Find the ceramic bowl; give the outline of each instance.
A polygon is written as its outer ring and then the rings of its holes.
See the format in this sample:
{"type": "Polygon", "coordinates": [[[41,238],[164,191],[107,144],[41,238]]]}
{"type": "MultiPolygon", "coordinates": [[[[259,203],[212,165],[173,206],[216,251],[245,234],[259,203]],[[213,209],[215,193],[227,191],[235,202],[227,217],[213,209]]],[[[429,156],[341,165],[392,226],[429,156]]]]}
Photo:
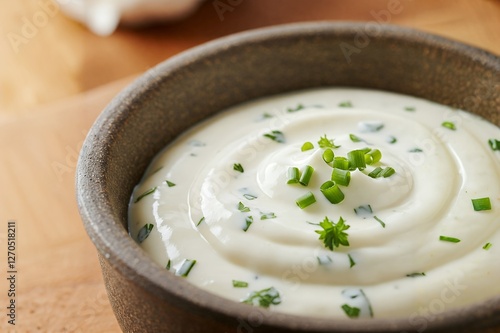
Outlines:
{"type": "Polygon", "coordinates": [[[97,250],[109,298],[120,326],[126,332],[403,332],[484,332],[486,327],[500,326],[500,299],[498,295],[469,307],[417,317],[386,319],[321,319],[296,316],[273,312],[224,299],[200,289],[155,264],[127,234],[127,208],[130,196],[152,158],[166,145],[191,126],[230,106],[259,97],[308,88],[326,86],[343,86],[379,89],[416,96],[475,113],[500,126],[500,59],[487,52],[433,35],[395,26],[342,22],[320,22],[287,25],[249,31],[220,39],[192,49],[168,60],[149,70],[114,99],[99,117],[89,133],[82,149],[77,172],[77,196],[81,215],[88,233],[97,250]]]}

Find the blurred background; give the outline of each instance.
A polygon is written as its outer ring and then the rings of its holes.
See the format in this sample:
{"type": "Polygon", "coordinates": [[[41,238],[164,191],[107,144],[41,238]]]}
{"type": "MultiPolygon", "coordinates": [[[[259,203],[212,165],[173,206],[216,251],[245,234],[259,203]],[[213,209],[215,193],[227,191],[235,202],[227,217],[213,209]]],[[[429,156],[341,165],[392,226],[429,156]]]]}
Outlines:
{"type": "MultiPolygon", "coordinates": [[[[102,109],[112,97],[141,73],[162,61],[186,49],[225,35],[250,29],[292,22],[326,20],[345,20],[395,24],[414,28],[458,40],[500,55],[500,1],[496,0],[252,0],[175,0],[192,2],[192,11],[169,16],[166,12],[151,25],[123,24],[113,31],[116,12],[105,8],[94,15],[105,25],[98,29],[95,21],[85,23],[77,9],[64,7],[72,0],[1,0],[0,8],[0,253],[4,253],[8,221],[16,221],[17,255],[16,326],[9,325],[5,319],[0,320],[0,332],[118,332],[119,328],[107,300],[95,251],[80,222],[74,195],[74,178],[77,156],[86,133],[102,109]]],[[[122,16],[124,23],[150,17],[137,7],[122,16]]],[[[7,272],[5,255],[0,255],[0,295],[8,290],[4,276],[7,272]]],[[[6,317],[1,309],[0,318],[6,317]]]]}

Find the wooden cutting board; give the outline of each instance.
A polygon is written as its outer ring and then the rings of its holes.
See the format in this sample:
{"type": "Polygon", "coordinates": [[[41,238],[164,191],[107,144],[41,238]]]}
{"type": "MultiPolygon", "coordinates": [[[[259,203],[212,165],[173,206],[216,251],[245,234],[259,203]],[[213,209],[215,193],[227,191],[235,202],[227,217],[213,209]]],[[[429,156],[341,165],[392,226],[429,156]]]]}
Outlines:
{"type": "MultiPolygon", "coordinates": [[[[153,28],[137,33],[127,30],[121,31],[106,41],[87,35],[83,28],[73,25],[68,28],[60,22],[48,28],[54,30],[50,38],[40,32],[39,39],[26,46],[26,52],[16,57],[3,53],[0,42],[0,88],[0,247],[2,254],[0,258],[0,332],[118,332],[119,328],[113,315],[106,296],[95,250],[83,229],[77,210],[74,192],[74,178],[77,155],[85,135],[101,110],[117,92],[134,78],[129,74],[141,72],[148,67],[184,49],[210,39],[233,32],[273,24],[307,20],[338,19],[374,20],[373,10],[378,13],[387,8],[387,0],[347,2],[318,0],[313,7],[310,1],[300,0],[253,0],[244,2],[226,14],[224,22],[219,19],[211,1],[207,2],[191,19],[173,26],[153,28]],[[16,327],[7,323],[7,311],[8,271],[6,254],[7,228],[9,221],[16,221],[16,327]],[[81,55],[81,47],[64,49],[66,62],[58,58],[59,53],[54,53],[54,58],[33,67],[33,61],[47,46],[39,45],[40,39],[53,44],[55,36],[78,45],[81,37],[88,41],[85,55],[81,55]],[[27,64],[29,70],[21,73],[16,70],[27,64]],[[104,64],[109,75],[102,75],[104,64]]],[[[495,0],[413,1],[401,0],[406,9],[391,18],[391,22],[447,36],[500,54],[500,3],[495,0]]],[[[20,6],[18,1],[1,6],[20,6]]]]}

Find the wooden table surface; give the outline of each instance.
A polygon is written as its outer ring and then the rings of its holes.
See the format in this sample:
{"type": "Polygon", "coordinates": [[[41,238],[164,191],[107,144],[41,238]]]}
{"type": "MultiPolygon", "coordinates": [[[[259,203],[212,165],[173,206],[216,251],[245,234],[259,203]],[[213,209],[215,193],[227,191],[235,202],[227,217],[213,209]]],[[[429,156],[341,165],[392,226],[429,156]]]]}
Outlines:
{"type": "MultiPolygon", "coordinates": [[[[136,30],[123,28],[108,38],[94,36],[83,27],[58,12],[21,43],[13,44],[7,36],[22,35],[23,26],[42,10],[39,4],[52,1],[15,0],[2,2],[0,14],[0,144],[0,248],[0,332],[120,332],[108,302],[94,249],[83,228],[77,212],[74,191],[74,177],[77,154],[86,133],[99,113],[112,97],[138,74],[170,56],[206,41],[235,32],[276,24],[312,20],[342,20],[375,21],[393,0],[363,0],[351,1],[329,0],[244,0],[220,20],[212,1],[208,1],[192,16],[181,22],[136,30]],[[8,302],[7,229],[8,221],[16,221],[16,326],[8,325],[7,308],[8,302]]],[[[400,0],[401,13],[383,17],[390,23],[412,27],[458,40],[500,54],[500,0],[400,0]]]]}

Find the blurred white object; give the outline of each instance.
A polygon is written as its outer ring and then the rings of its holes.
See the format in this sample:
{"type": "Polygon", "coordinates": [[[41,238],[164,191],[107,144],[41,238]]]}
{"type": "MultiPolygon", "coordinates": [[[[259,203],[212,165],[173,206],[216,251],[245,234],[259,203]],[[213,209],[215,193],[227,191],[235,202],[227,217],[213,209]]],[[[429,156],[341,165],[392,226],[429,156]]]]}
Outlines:
{"type": "Polygon", "coordinates": [[[143,24],[152,21],[181,19],[194,11],[203,0],[57,0],[60,6],[61,10],[71,17],[87,25],[90,30],[96,34],[104,36],[112,34],[120,22],[127,24],[143,24]]]}

